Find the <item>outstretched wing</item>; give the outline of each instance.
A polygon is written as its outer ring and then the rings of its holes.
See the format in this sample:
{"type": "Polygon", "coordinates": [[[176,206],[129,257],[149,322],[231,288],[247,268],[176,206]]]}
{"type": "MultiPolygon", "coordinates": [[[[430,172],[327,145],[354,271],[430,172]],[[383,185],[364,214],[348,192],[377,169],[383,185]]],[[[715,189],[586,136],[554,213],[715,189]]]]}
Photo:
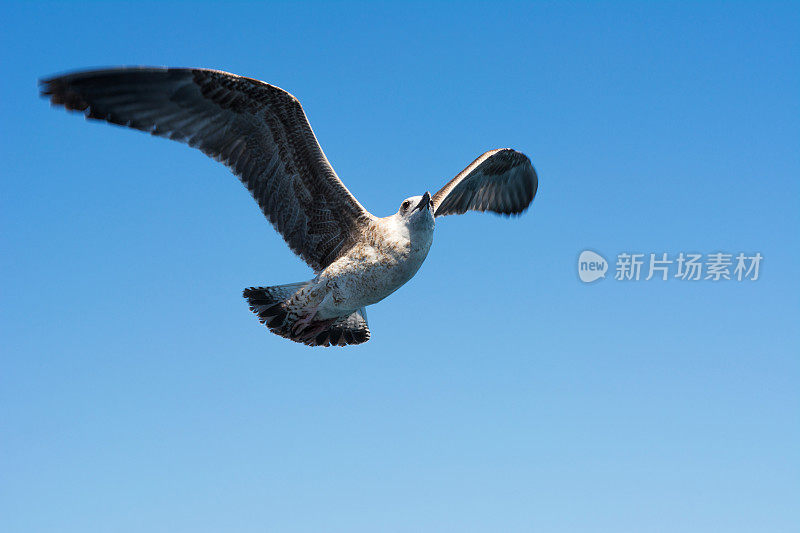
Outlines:
{"type": "Polygon", "coordinates": [[[363,223],[372,217],[351,194],[337,176],[320,147],[298,100],[282,89],[257,80],[210,69],[156,68],[121,68],[73,73],[40,81],[41,93],[53,103],[69,109],[84,112],[87,118],[104,120],[189,144],[231,168],[249,190],[265,215],[280,233],[294,252],[298,254],[316,271],[322,270],[353,244],[363,223]]]}
{"type": "Polygon", "coordinates": [[[510,149],[497,149],[485,153],[474,161],[433,196],[435,217],[456,214],[462,214],[469,210],[482,211],[490,211],[506,215],[522,213],[532,202],[538,187],[538,178],[529,158],[520,152],[510,149]]]}

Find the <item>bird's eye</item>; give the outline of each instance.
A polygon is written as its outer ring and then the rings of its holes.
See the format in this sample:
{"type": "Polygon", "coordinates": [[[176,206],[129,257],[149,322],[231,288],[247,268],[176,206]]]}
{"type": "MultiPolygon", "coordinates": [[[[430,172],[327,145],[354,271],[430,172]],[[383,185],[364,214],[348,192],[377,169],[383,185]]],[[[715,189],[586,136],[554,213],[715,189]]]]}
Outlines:
{"type": "Polygon", "coordinates": [[[410,203],[409,201],[404,201],[402,204],[402,209],[405,210],[409,207],[410,203]]]}

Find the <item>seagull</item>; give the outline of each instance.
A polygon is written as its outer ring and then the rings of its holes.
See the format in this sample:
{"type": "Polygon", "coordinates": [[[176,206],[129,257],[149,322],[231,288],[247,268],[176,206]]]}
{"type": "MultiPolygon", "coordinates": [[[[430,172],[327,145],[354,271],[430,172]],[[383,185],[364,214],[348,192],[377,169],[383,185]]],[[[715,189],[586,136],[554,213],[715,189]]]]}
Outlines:
{"type": "Polygon", "coordinates": [[[386,298],[417,274],[432,245],[436,218],[471,211],[488,211],[504,215],[519,215],[529,207],[538,189],[538,177],[528,156],[509,148],[486,151],[432,196],[429,192],[404,199],[395,214],[380,219],[366,210],[343,184],[328,161],[313,132],[299,101],[286,91],[261,81],[213,69],[129,67],[76,72],[40,80],[40,91],[52,104],[83,113],[89,119],[103,120],[188,144],[229,167],[248,189],[266,217],[289,245],[315,272],[312,280],[280,285],[244,288],[243,295],[262,324],[277,335],[311,346],[344,346],[364,343],[371,337],[365,308],[386,298]]]}

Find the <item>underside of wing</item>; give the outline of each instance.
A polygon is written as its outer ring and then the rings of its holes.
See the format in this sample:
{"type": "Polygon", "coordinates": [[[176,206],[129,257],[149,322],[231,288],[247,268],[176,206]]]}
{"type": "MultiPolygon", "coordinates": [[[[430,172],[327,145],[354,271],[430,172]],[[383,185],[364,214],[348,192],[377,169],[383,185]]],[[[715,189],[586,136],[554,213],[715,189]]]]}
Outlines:
{"type": "Polygon", "coordinates": [[[104,120],[189,144],[230,167],[251,193],[265,215],[289,244],[315,271],[320,271],[348,249],[357,239],[362,225],[372,217],[351,194],[336,175],[320,147],[298,100],[282,89],[257,80],[210,69],[154,68],[119,68],[73,73],[41,81],[41,91],[53,104],[83,112],[88,118],[104,120]]]}
{"type": "Polygon", "coordinates": [[[526,210],[535,196],[538,186],[538,178],[529,158],[520,152],[510,149],[500,149],[486,152],[474,161],[433,196],[436,217],[464,213],[471,210],[478,211],[489,211],[505,215],[516,215],[526,210]]]}

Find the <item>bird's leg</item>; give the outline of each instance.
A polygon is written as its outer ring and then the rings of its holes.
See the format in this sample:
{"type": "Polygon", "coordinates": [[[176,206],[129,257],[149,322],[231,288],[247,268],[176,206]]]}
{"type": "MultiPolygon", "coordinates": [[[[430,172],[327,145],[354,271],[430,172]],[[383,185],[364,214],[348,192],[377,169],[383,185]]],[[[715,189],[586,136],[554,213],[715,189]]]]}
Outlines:
{"type": "Polygon", "coordinates": [[[302,337],[304,341],[313,339],[320,333],[329,327],[337,319],[325,319],[313,323],[313,327],[311,327],[302,331],[302,337]]]}
{"type": "Polygon", "coordinates": [[[296,321],[292,328],[292,335],[298,335],[303,332],[306,328],[310,326],[314,318],[317,314],[319,306],[315,306],[317,307],[312,308],[310,312],[302,318],[296,321]]]}

